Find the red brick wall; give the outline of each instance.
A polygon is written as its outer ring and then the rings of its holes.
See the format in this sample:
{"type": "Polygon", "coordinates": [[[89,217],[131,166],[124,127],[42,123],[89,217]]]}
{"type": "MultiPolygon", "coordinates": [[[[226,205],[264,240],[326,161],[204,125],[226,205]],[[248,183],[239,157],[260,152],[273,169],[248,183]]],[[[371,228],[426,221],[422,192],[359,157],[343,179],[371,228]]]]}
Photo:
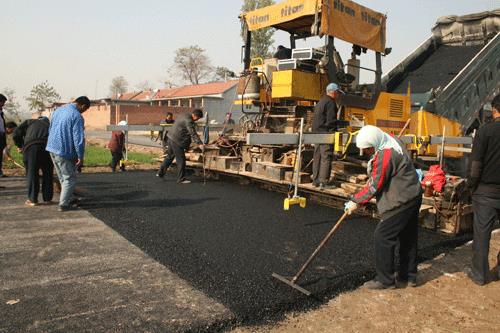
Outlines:
{"type": "Polygon", "coordinates": [[[145,125],[152,124],[158,124],[165,119],[167,112],[172,112],[175,118],[178,114],[186,112],[191,112],[194,108],[184,107],[154,106],[141,104],[135,105],[103,105],[105,104],[92,106],[85,112],[83,114],[86,129],[93,129],[104,130],[108,124],[117,124],[119,121],[128,119],[129,124],[145,125]]]}
{"type": "Polygon", "coordinates": [[[174,115],[174,119],[179,113],[189,112],[193,110],[193,108],[185,107],[152,106],[152,105],[118,105],[116,108],[116,123],[122,120],[128,120],[129,124],[145,125],[150,124],[158,124],[165,119],[167,113],[171,111],[174,115]]]}
{"type": "Polygon", "coordinates": [[[82,115],[85,121],[85,129],[97,129],[101,130],[106,128],[106,126],[110,124],[112,111],[115,107],[110,105],[106,105],[102,104],[103,105],[95,105],[91,106],[88,110],[83,113],[82,115]]]}

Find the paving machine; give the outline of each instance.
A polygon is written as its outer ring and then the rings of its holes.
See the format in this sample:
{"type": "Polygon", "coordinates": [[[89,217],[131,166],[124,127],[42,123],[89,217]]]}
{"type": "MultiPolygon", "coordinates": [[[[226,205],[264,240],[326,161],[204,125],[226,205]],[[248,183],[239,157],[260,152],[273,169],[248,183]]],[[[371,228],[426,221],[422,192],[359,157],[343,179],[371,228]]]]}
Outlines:
{"type": "Polygon", "coordinates": [[[334,82],[340,85],[344,93],[338,101],[340,108],[339,122],[346,131],[354,131],[366,124],[375,125],[390,133],[400,133],[410,116],[411,107],[410,94],[389,93],[382,90],[382,57],[391,53],[385,42],[386,16],[349,0],[288,0],[240,15],[246,43],[244,47],[244,67],[238,87],[238,98],[235,103],[240,104],[245,115],[243,123],[250,130],[269,132],[296,132],[300,118],[306,118],[306,132],[311,123],[313,106],[323,96],[327,83],[334,82]],[[278,58],[264,59],[250,57],[253,31],[269,27],[284,31],[290,34],[290,46],[278,58]],[[334,44],[335,37],[352,44],[351,58],[345,64],[334,44]],[[309,40],[313,38],[322,38],[325,46],[317,48],[296,48],[296,40],[301,39],[309,40]],[[374,69],[362,67],[358,58],[362,52],[373,52],[376,66],[374,69]],[[361,70],[372,72],[375,78],[372,84],[359,84],[361,70]]]}

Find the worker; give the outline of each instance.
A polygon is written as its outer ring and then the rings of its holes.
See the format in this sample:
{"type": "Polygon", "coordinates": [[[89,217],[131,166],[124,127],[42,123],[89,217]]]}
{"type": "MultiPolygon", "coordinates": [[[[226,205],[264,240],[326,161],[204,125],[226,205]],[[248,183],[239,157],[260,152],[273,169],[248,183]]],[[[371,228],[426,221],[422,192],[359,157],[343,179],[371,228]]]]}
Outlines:
{"type": "Polygon", "coordinates": [[[221,134],[223,135],[227,135],[232,133],[234,129],[233,127],[235,126],[235,122],[232,118],[232,114],[230,113],[226,113],[225,118],[223,124],[223,129],[221,134]]]}
{"type": "MultiPolygon", "coordinates": [[[[4,127],[5,131],[3,134],[5,142],[5,144],[1,150],[0,151],[0,162],[2,162],[2,160],[13,160],[11,155],[10,152],[11,147],[10,146],[7,142],[7,135],[9,135],[13,133],[17,127],[17,123],[10,121],[5,123],[4,127]]],[[[0,169],[0,177],[7,177],[0,169]]],[[[3,139],[0,139],[0,145],[2,140],[3,139]]],[[[2,134],[0,132],[0,138],[2,134]]]]}
{"type": "Polygon", "coordinates": [[[165,155],[168,151],[168,138],[167,140],[168,127],[172,127],[170,126],[173,125],[175,121],[172,112],[167,112],[166,117],[163,121],[160,122],[160,125],[171,125],[166,127],[165,128],[164,126],[162,131],[160,131],[159,135],[162,141],[162,146],[163,152],[165,155]]]}
{"type": "Polygon", "coordinates": [[[495,221],[500,220],[500,174],[498,170],[500,166],[500,94],[495,97],[491,103],[493,121],[480,127],[474,138],[472,150],[470,158],[471,161],[468,178],[468,184],[472,192],[472,203],[474,216],[473,225],[473,249],[472,266],[468,276],[475,283],[482,286],[492,280],[500,278],[500,251],[497,255],[497,264],[492,277],[490,273],[488,259],[490,238],[495,221]]]}
{"type": "MultiPolygon", "coordinates": [[[[123,161],[123,155],[126,148],[125,145],[125,135],[123,131],[112,131],[111,138],[108,144],[108,147],[112,155],[112,159],[110,165],[112,172],[116,172],[116,168],[119,164],[120,171],[125,172],[125,165],[123,161]]],[[[118,125],[123,126],[127,126],[127,121],[123,120],[118,123],[118,125]]]]}
{"type": "Polygon", "coordinates": [[[363,127],[359,132],[356,138],[356,146],[361,150],[362,154],[372,156],[368,164],[369,180],[362,190],[352,196],[345,206],[345,211],[350,215],[361,205],[365,205],[374,197],[376,198],[378,211],[381,216],[381,220],[378,224],[374,233],[374,239],[376,278],[365,283],[365,287],[371,289],[381,289],[394,288],[396,284],[394,264],[394,251],[399,241],[399,253],[400,261],[397,279],[400,283],[416,287],[417,279],[417,252],[418,216],[422,198],[422,190],[416,172],[409,154],[395,138],[385,133],[377,127],[368,125],[363,127]]]}
{"type": "Polygon", "coordinates": [[[194,141],[202,151],[204,146],[196,131],[195,122],[203,117],[203,112],[199,109],[195,109],[193,112],[180,115],[176,120],[174,124],[167,134],[168,142],[168,152],[163,161],[157,174],[158,177],[163,177],[166,171],[170,166],[175,158],[178,170],[178,175],[177,179],[178,183],[185,184],[191,183],[185,176],[186,163],[185,152],[190,146],[192,141],[194,141]]]}
{"type": "Polygon", "coordinates": [[[81,114],[90,108],[90,100],[85,96],[80,96],[73,103],[67,104],[56,109],[53,113],[49,131],[49,135],[46,150],[49,151],[57,174],[61,185],[61,190],[58,211],[63,212],[76,208],[75,205],[74,190],[76,183],[76,177],[77,169],[83,165],[85,148],[84,124],[84,120],[81,114]]]}
{"type": "Polygon", "coordinates": [[[281,60],[290,59],[292,55],[292,50],[289,48],[284,47],[283,45],[279,45],[277,48],[277,50],[273,56],[273,57],[279,59],[277,60],[281,60]]]}
{"type": "MultiPolygon", "coordinates": [[[[339,86],[335,83],[330,83],[326,88],[326,95],[323,96],[315,106],[312,127],[312,131],[315,133],[325,133],[334,132],[336,129],[338,108],[336,101],[340,93],[339,86]]],[[[313,186],[323,189],[331,188],[334,186],[329,183],[333,158],[333,145],[329,144],[316,144],[314,149],[313,162],[313,173],[312,178],[313,182],[313,186]]]]}
{"type": "Polygon", "coordinates": [[[10,128],[10,129],[6,126],[7,124],[4,115],[3,108],[6,102],[7,102],[7,98],[2,94],[0,94],[0,177],[5,177],[2,170],[3,159],[4,151],[7,145],[7,139],[6,135],[12,133],[14,129],[10,128]]]}
{"type": "Polygon", "coordinates": [[[30,119],[23,122],[17,127],[13,134],[13,139],[19,151],[23,153],[23,160],[26,172],[28,192],[27,199],[25,203],[28,206],[34,206],[38,204],[38,196],[40,189],[40,181],[39,172],[42,171],[42,199],[46,204],[51,203],[53,196],[53,164],[49,152],[46,151],[50,123],[47,117],[42,116],[37,119],[30,119]]]}

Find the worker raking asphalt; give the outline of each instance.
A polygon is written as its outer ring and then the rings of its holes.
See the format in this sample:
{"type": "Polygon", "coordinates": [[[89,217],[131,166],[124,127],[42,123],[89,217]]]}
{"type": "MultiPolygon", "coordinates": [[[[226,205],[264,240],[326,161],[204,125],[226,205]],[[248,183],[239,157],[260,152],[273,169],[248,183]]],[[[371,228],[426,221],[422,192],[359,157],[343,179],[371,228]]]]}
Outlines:
{"type": "MultiPolygon", "coordinates": [[[[373,276],[372,237],[377,221],[355,216],[349,218],[302,277],[300,283],[314,294],[309,298],[271,277],[272,272],[293,276],[343,212],[311,203],[304,209],[296,207],[287,212],[283,211],[283,195],[261,189],[255,186],[223,182],[208,182],[204,186],[201,178],[192,177],[193,183],[188,185],[176,184],[174,173],[169,173],[162,179],[156,178],[153,172],[131,172],[117,174],[84,174],[78,179],[84,195],[82,206],[160,263],[211,297],[215,298],[234,312],[240,323],[259,323],[280,318],[288,311],[303,310],[319,305],[343,291],[355,288],[373,276]]],[[[464,241],[467,237],[453,238],[420,229],[419,246],[420,259],[430,258],[464,241]]]]}

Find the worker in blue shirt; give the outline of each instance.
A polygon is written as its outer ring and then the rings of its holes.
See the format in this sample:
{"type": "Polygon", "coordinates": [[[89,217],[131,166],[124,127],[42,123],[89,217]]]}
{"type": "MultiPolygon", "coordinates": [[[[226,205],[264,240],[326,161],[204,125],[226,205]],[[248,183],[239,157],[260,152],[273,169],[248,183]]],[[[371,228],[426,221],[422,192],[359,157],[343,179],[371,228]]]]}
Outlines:
{"type": "Polygon", "coordinates": [[[81,114],[87,110],[90,106],[90,100],[85,96],[81,96],[71,103],[58,108],[53,113],[51,122],[46,150],[49,151],[54,164],[55,169],[61,184],[61,189],[59,205],[59,211],[63,212],[75,208],[71,206],[74,188],[76,183],[76,176],[77,168],[83,165],[85,144],[84,129],[84,120],[81,114]]]}

